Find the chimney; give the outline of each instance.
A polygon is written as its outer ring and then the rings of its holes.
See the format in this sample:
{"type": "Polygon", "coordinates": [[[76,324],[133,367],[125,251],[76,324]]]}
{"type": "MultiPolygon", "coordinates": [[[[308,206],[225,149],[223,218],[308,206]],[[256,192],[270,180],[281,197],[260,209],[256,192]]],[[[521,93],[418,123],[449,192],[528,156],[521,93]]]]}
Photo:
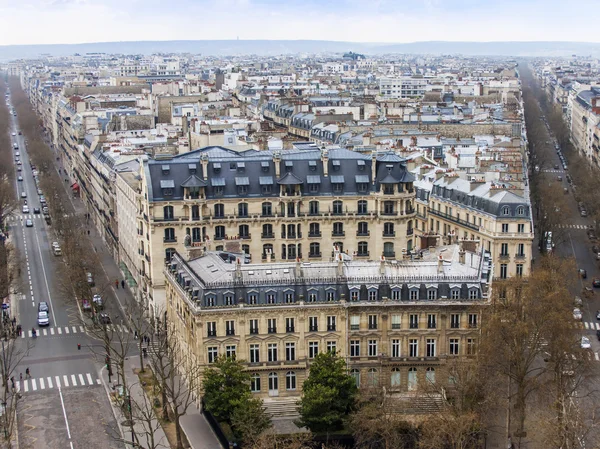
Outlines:
{"type": "Polygon", "coordinates": [[[372,171],[372,183],[374,184],[376,183],[377,167],[377,153],[374,149],[371,154],[372,158],[372,167],[371,165],[372,171]]]}
{"type": "Polygon", "coordinates": [[[278,180],[280,177],[280,169],[281,155],[279,151],[275,151],[273,155],[273,160],[275,168],[275,175],[278,180]]]}
{"type": "Polygon", "coordinates": [[[266,263],[271,263],[271,258],[272,256],[271,251],[272,250],[268,249],[266,255],[266,263]]]}
{"type": "Polygon", "coordinates": [[[343,260],[343,256],[341,253],[337,253],[336,258],[337,261],[336,274],[338,277],[342,277],[344,275],[343,260]]]}
{"type": "Polygon", "coordinates": [[[207,180],[208,176],[208,163],[209,161],[208,156],[205,152],[204,155],[203,153],[200,160],[201,162],[202,168],[202,172],[203,180],[207,180]]]}
{"type": "Polygon", "coordinates": [[[466,252],[465,251],[463,241],[460,241],[459,246],[459,263],[464,265],[465,263],[465,256],[466,252]]]}
{"type": "Polygon", "coordinates": [[[237,260],[236,261],[235,275],[234,277],[236,281],[240,281],[242,280],[241,261],[239,257],[235,259],[237,260]]]}
{"type": "Polygon", "coordinates": [[[438,274],[443,274],[444,270],[444,260],[441,254],[438,257],[438,270],[437,268],[438,274]]]}
{"type": "Polygon", "coordinates": [[[298,278],[302,278],[303,276],[303,272],[300,258],[296,258],[295,271],[294,269],[295,277],[298,278]]]}
{"type": "Polygon", "coordinates": [[[382,276],[386,275],[385,274],[386,263],[385,262],[385,256],[381,256],[379,270],[379,274],[382,276]]]}
{"type": "Polygon", "coordinates": [[[321,159],[323,166],[323,171],[324,177],[328,177],[328,153],[327,149],[323,148],[321,150],[321,159]]]}

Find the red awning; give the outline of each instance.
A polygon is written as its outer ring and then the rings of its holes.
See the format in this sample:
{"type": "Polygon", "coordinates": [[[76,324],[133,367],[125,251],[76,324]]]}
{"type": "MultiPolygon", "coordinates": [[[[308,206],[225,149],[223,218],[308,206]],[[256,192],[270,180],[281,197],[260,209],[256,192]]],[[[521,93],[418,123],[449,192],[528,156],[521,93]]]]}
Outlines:
{"type": "Polygon", "coordinates": [[[79,190],[80,188],[79,184],[77,183],[73,183],[75,184],[71,185],[71,188],[74,190],[79,190]]]}

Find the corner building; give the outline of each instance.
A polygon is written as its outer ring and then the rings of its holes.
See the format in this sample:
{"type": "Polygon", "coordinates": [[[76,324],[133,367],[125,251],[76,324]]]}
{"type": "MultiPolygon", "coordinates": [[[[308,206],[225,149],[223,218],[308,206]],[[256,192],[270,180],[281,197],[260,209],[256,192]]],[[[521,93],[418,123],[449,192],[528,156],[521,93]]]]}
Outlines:
{"type": "Polygon", "coordinates": [[[333,262],[284,262],[257,264],[230,263],[222,259],[223,253],[209,252],[188,261],[178,253],[174,253],[165,268],[167,307],[167,318],[176,328],[175,336],[189,357],[208,367],[221,354],[244,360],[252,376],[251,391],[262,398],[298,398],[312,359],[321,351],[335,351],[346,359],[350,372],[360,386],[384,385],[390,391],[404,393],[416,390],[418,382],[426,380],[435,382],[436,368],[449,359],[473,355],[479,336],[481,309],[487,305],[491,284],[491,259],[489,253],[464,251],[459,244],[423,250],[418,256],[395,260],[365,261],[335,251],[333,262]]]}

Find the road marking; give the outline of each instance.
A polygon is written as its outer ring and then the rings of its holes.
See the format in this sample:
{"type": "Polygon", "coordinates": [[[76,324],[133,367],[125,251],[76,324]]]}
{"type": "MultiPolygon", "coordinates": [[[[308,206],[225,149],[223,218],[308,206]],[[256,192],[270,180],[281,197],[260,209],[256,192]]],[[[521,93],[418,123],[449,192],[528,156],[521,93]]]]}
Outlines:
{"type": "Polygon", "coordinates": [[[27,379],[26,381],[25,379],[24,384],[24,392],[28,392],[29,391],[27,379]]]}
{"type": "Polygon", "coordinates": [[[73,333],[77,333],[77,331],[76,326],[72,326],[72,331],[73,333]]]}
{"type": "MultiPolygon", "coordinates": [[[[65,407],[64,402],[64,401],[61,389],[59,387],[59,393],[61,401],[61,404],[66,425],[68,437],[69,440],[71,440],[71,436],[65,407]]],[[[70,447],[73,448],[73,445],[71,441],[70,443],[70,447]]]]}
{"type": "Polygon", "coordinates": [[[39,380],[40,384],[40,389],[44,390],[45,388],[45,383],[44,378],[40,378],[39,380]]]}
{"type": "Polygon", "coordinates": [[[66,325],[65,329],[65,333],[67,334],[71,333],[69,331],[69,329],[66,325]]]}
{"type": "Polygon", "coordinates": [[[73,386],[77,386],[76,377],[75,375],[71,375],[71,381],[73,386]]]}
{"type": "Polygon", "coordinates": [[[80,332],[83,332],[81,333],[85,332],[85,330],[84,326],[79,326],[80,330],[80,332]]]}
{"type": "Polygon", "coordinates": [[[43,335],[46,336],[48,335],[47,329],[43,329],[43,335]]]}
{"type": "Polygon", "coordinates": [[[59,376],[55,376],[55,381],[58,388],[62,387],[61,386],[60,382],[60,378],[59,376]]]}
{"type": "Polygon", "coordinates": [[[99,384],[101,384],[101,380],[100,379],[96,379],[96,383],[99,384]]]}
{"type": "Polygon", "coordinates": [[[54,322],[57,323],[56,317],[55,317],[53,304],[52,297],[50,292],[48,280],[45,268],[44,260],[42,254],[40,240],[37,232],[35,232],[35,237],[37,241],[37,245],[41,263],[43,275],[45,281],[48,298],[50,304],[52,316],[54,322]]]}
{"type": "Polygon", "coordinates": [[[32,332],[30,329],[28,332],[29,337],[32,337],[32,332]]]}
{"type": "Polygon", "coordinates": [[[600,361],[600,357],[598,353],[599,352],[595,352],[594,354],[595,358],[596,361],[600,361]]]}
{"type": "Polygon", "coordinates": [[[93,385],[93,381],[91,376],[90,373],[87,373],[86,375],[88,382],[89,385],[93,385]]]}
{"type": "Polygon", "coordinates": [[[84,386],[85,385],[85,381],[83,375],[84,374],[79,374],[78,377],[79,377],[80,385],[84,386]]]}
{"type": "Polygon", "coordinates": [[[585,329],[589,329],[589,325],[588,322],[584,322],[585,329]]]}
{"type": "Polygon", "coordinates": [[[38,390],[37,389],[37,384],[35,379],[31,379],[32,389],[34,391],[38,390]]]}
{"type": "Polygon", "coordinates": [[[69,386],[68,376],[67,375],[63,375],[64,386],[66,387],[70,387],[69,386]]]}
{"type": "Polygon", "coordinates": [[[59,327],[57,328],[58,334],[62,334],[62,329],[59,327]]]}
{"type": "Polygon", "coordinates": [[[51,335],[54,335],[55,333],[55,332],[54,328],[51,328],[50,331],[51,335]]]}
{"type": "Polygon", "coordinates": [[[48,388],[50,389],[53,388],[52,378],[51,377],[47,377],[48,388]]]}

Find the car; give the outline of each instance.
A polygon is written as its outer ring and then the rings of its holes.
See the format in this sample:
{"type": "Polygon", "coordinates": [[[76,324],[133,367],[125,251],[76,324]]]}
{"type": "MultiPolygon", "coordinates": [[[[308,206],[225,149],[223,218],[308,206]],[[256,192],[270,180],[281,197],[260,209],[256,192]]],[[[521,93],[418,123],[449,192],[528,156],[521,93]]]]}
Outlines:
{"type": "Polygon", "coordinates": [[[22,165],[22,163],[19,159],[16,163],[18,166],[22,165]]]}
{"type": "Polygon", "coordinates": [[[596,335],[599,341],[600,341],[600,330],[597,330],[596,333],[596,335]]]}
{"type": "Polygon", "coordinates": [[[48,312],[38,312],[38,317],[37,322],[39,326],[49,326],[50,322],[48,312]]]}
{"type": "Polygon", "coordinates": [[[23,191],[21,194],[21,198],[27,198],[27,196],[26,192],[23,191]]]}
{"type": "Polygon", "coordinates": [[[589,338],[585,336],[582,336],[581,339],[581,348],[584,349],[589,349],[591,348],[591,344],[589,338]]]}
{"type": "Polygon", "coordinates": [[[592,286],[596,288],[600,288],[600,278],[595,278],[594,280],[593,278],[592,286]]]}
{"type": "Polygon", "coordinates": [[[49,308],[48,303],[44,301],[40,301],[38,305],[38,312],[49,312],[49,308]]]}
{"type": "Polygon", "coordinates": [[[590,240],[596,240],[597,238],[596,234],[595,234],[594,230],[588,228],[587,235],[590,240]]]}
{"type": "Polygon", "coordinates": [[[600,246],[596,245],[593,245],[591,249],[592,249],[592,252],[596,254],[599,253],[600,253],[600,246]]]}
{"type": "Polygon", "coordinates": [[[583,302],[580,296],[575,296],[574,305],[578,307],[582,306],[583,302]]]}
{"type": "Polygon", "coordinates": [[[111,319],[109,315],[105,312],[102,312],[98,314],[98,320],[99,324],[104,325],[112,324],[111,323],[111,319]]]}
{"type": "Polygon", "coordinates": [[[22,135],[22,132],[20,131],[17,133],[20,135],[22,135]]]}
{"type": "Polygon", "coordinates": [[[33,212],[35,214],[39,214],[41,213],[40,208],[36,207],[34,207],[33,212]]]}
{"type": "Polygon", "coordinates": [[[83,299],[82,302],[82,309],[85,311],[91,311],[92,309],[92,305],[90,300],[88,299],[83,299]]]}
{"type": "Polygon", "coordinates": [[[17,181],[22,182],[23,181],[23,177],[22,176],[18,176],[17,181]]]}
{"type": "Polygon", "coordinates": [[[101,296],[96,294],[96,295],[93,296],[93,302],[98,309],[103,309],[104,307],[103,300],[101,296]]]}
{"type": "Polygon", "coordinates": [[[26,227],[33,227],[33,221],[31,219],[27,219],[26,222],[26,227]]]}
{"type": "Polygon", "coordinates": [[[574,319],[579,321],[582,320],[582,314],[580,309],[578,308],[574,308],[573,311],[573,317],[574,319]]]}
{"type": "Polygon", "coordinates": [[[22,209],[22,213],[27,214],[30,212],[29,207],[27,205],[23,205],[22,209]]]}
{"type": "Polygon", "coordinates": [[[16,136],[16,133],[14,132],[13,131],[11,135],[13,136],[16,136]]]}
{"type": "Polygon", "coordinates": [[[564,171],[568,170],[568,168],[567,164],[563,164],[563,170],[566,170],[564,171]]]}
{"type": "Polygon", "coordinates": [[[22,167],[20,166],[18,166],[17,169],[18,172],[21,172],[22,171],[22,167]]]}
{"type": "Polygon", "coordinates": [[[559,165],[557,164],[555,164],[554,167],[555,170],[558,170],[559,169],[559,165]]]}
{"type": "Polygon", "coordinates": [[[557,180],[558,182],[562,182],[563,179],[562,176],[557,176],[557,180]]]}
{"type": "Polygon", "coordinates": [[[87,281],[87,282],[90,287],[94,287],[95,286],[95,282],[92,273],[88,272],[86,273],[87,281]]]}
{"type": "Polygon", "coordinates": [[[581,209],[580,214],[581,217],[587,217],[587,210],[585,209],[581,209]]]}
{"type": "Polygon", "coordinates": [[[596,313],[596,319],[599,320],[600,320],[600,310],[597,310],[596,313]]]}
{"type": "Polygon", "coordinates": [[[39,195],[43,195],[43,193],[41,189],[37,189],[37,194],[39,195]]]}

